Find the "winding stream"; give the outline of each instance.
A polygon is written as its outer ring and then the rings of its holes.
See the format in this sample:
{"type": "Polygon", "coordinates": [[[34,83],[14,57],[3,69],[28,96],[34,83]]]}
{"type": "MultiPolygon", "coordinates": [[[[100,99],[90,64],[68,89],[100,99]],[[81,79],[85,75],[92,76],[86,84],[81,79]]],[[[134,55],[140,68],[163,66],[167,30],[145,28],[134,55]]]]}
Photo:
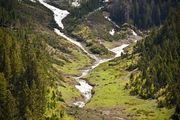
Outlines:
{"type": "MultiPolygon", "coordinates": [[[[90,73],[90,72],[101,64],[107,62],[116,58],[122,55],[120,54],[124,52],[124,50],[123,49],[128,46],[128,44],[124,44],[120,46],[109,50],[110,51],[116,54],[115,55],[115,56],[111,58],[107,59],[103,59],[99,58],[93,54],[89,53],[83,46],[80,42],[78,42],[74,39],[70,37],[69,37],[60,31],[59,29],[55,28],[54,29],[55,33],[69,41],[74,44],[80,48],[90,57],[95,60],[95,63],[88,67],[87,69],[81,70],[82,75],[78,77],[74,77],[79,83],[79,84],[75,86],[82,94],[84,96],[84,100],[80,101],[78,101],[74,102],[74,105],[79,106],[77,107],[83,108],[87,102],[91,99],[92,95],[91,90],[92,92],[93,87],[90,85],[84,80],[82,78],[90,73]]],[[[46,3],[46,0],[38,0],[40,3],[49,9],[54,13],[54,19],[60,28],[64,29],[64,25],[62,24],[62,20],[70,13],[66,10],[62,10],[46,3]]]]}

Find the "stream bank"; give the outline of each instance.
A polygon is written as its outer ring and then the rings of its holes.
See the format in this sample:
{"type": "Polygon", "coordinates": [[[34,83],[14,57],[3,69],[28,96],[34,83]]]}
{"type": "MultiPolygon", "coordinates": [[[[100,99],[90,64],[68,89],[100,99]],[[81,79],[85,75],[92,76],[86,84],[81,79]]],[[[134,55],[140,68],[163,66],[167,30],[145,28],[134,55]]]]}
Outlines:
{"type": "MultiPolygon", "coordinates": [[[[86,72],[84,73],[88,73],[88,81],[94,85],[95,94],[91,97],[87,99],[91,98],[91,102],[90,100],[83,109],[76,107],[69,108],[71,109],[68,113],[74,116],[78,119],[82,120],[87,119],[91,120],[112,119],[118,120],[118,119],[122,120],[131,118],[132,119],[164,119],[168,118],[171,114],[173,110],[169,110],[164,108],[157,108],[156,105],[156,101],[152,100],[144,100],[140,99],[135,96],[130,96],[127,90],[124,90],[124,85],[128,82],[127,73],[126,68],[127,70],[126,63],[127,65],[134,59],[130,58],[125,60],[117,58],[117,59],[101,65],[99,67],[99,64],[97,69],[93,70],[88,70],[91,72],[86,72]],[[117,112],[121,111],[123,113],[122,114],[117,112]],[[125,118],[127,114],[128,118],[125,118]]],[[[89,54],[83,46],[81,48],[81,44],[73,39],[67,36],[59,30],[55,28],[55,32],[75,44],[84,51],[87,55],[89,54]]],[[[84,84],[79,84],[81,88],[82,87],[87,86],[86,81],[84,81],[84,84]],[[85,82],[86,85],[84,85],[85,82]]],[[[89,86],[82,89],[88,89],[86,88],[92,89],[92,86],[89,86]]],[[[85,104],[86,100],[84,98],[83,104],[85,104]]],[[[59,10],[53,9],[54,11],[58,11],[59,10]]],[[[84,71],[88,71],[86,68],[84,71]]],[[[80,75],[77,79],[79,80],[80,75]]],[[[90,93],[86,94],[89,95],[90,93]]]]}
{"type": "MultiPolygon", "coordinates": [[[[90,85],[84,80],[82,78],[90,73],[90,72],[101,64],[107,62],[116,58],[122,55],[120,54],[124,52],[123,49],[128,46],[128,44],[124,44],[115,48],[108,50],[115,53],[115,56],[111,58],[105,59],[98,58],[95,54],[89,53],[80,42],[78,42],[74,39],[70,37],[69,37],[60,31],[59,29],[55,28],[54,27],[54,32],[58,34],[60,36],[64,38],[77,46],[82,49],[82,51],[86,53],[89,57],[95,60],[95,63],[88,67],[87,69],[83,70],[82,71],[82,75],[78,77],[74,77],[79,83],[79,85],[74,86],[81,92],[84,97],[84,100],[82,101],[78,101],[74,102],[74,106],[75,105],[81,108],[84,107],[87,102],[91,99],[92,95],[91,90],[94,88],[90,85]]],[[[64,29],[64,24],[63,26],[62,20],[70,13],[66,10],[62,10],[46,3],[46,0],[39,0],[40,3],[49,9],[54,13],[54,19],[58,25],[61,29],[64,29]]]]}

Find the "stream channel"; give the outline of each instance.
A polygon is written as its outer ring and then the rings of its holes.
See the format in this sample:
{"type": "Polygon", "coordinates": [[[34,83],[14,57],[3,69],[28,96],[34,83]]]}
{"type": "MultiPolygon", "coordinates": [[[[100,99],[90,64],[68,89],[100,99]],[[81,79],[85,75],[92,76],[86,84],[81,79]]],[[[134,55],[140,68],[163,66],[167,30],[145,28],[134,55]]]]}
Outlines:
{"type": "MultiPolygon", "coordinates": [[[[90,85],[84,80],[82,78],[89,74],[90,72],[101,64],[109,61],[121,56],[121,55],[124,51],[123,49],[129,45],[130,44],[124,44],[118,47],[113,48],[108,50],[112,52],[116,55],[114,57],[107,59],[103,59],[99,58],[94,54],[93,54],[86,50],[84,46],[79,42],[78,42],[74,39],[70,37],[69,37],[60,31],[59,29],[55,28],[54,27],[54,32],[60,36],[64,38],[77,46],[82,49],[83,53],[84,52],[90,57],[95,60],[95,62],[87,68],[81,70],[81,75],[77,77],[74,77],[79,84],[74,86],[80,91],[84,98],[84,100],[80,101],[75,101],[73,104],[78,107],[83,108],[87,102],[91,99],[92,95],[92,91],[93,87],[90,85]]],[[[51,5],[47,3],[46,4],[46,0],[38,0],[40,3],[52,11],[54,15],[54,19],[55,21],[61,29],[64,29],[64,24],[63,26],[62,20],[69,14],[71,14],[66,10],[62,10],[51,5]]]]}

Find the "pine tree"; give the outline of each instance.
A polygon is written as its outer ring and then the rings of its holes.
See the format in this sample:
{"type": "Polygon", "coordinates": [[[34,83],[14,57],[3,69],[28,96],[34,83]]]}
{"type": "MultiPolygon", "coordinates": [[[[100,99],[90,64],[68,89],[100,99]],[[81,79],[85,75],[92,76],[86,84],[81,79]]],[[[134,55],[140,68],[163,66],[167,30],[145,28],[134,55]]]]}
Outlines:
{"type": "Polygon", "coordinates": [[[8,112],[5,110],[6,106],[6,102],[7,90],[7,84],[6,79],[5,79],[3,74],[1,72],[0,75],[0,118],[1,120],[5,120],[6,116],[5,114],[8,112]]]}
{"type": "Polygon", "coordinates": [[[18,120],[18,111],[19,113],[17,106],[16,100],[15,99],[12,95],[10,91],[8,89],[7,93],[6,104],[6,120],[18,120]]]}

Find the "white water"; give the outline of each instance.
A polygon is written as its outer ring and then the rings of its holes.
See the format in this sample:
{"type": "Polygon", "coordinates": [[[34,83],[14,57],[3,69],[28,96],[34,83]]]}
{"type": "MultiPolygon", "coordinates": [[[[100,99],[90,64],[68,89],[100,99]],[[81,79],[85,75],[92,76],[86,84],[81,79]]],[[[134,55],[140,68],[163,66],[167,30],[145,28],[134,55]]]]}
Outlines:
{"type": "MultiPolygon", "coordinates": [[[[91,91],[94,88],[88,84],[85,80],[82,80],[82,78],[88,74],[94,69],[101,64],[105,62],[107,62],[111,60],[120,56],[122,55],[120,54],[124,52],[123,49],[128,46],[128,44],[124,44],[118,47],[109,50],[115,53],[115,56],[113,58],[107,59],[101,59],[97,57],[93,54],[89,53],[82,45],[80,42],[78,42],[74,39],[67,36],[58,29],[56,28],[54,28],[54,32],[60,36],[66,39],[80,48],[90,57],[95,60],[95,63],[91,66],[88,68],[84,70],[82,70],[82,75],[78,77],[75,77],[75,78],[79,83],[79,85],[74,86],[81,92],[84,97],[84,100],[82,101],[78,101],[73,104],[76,105],[81,108],[85,106],[86,103],[90,100],[92,96],[91,91]]],[[[62,27],[60,28],[64,29],[64,24],[63,26],[62,21],[69,13],[68,11],[57,8],[46,3],[46,0],[38,0],[40,3],[49,9],[54,13],[54,18],[59,27],[62,27]]]]}
{"type": "Polygon", "coordinates": [[[101,64],[109,61],[121,56],[122,53],[124,53],[124,50],[122,50],[130,44],[124,44],[120,46],[109,50],[114,53],[115,53],[115,56],[113,58],[107,59],[100,59],[99,61],[95,61],[97,62],[89,68],[85,70],[82,71],[82,75],[80,75],[82,76],[75,78],[79,80],[79,85],[74,86],[81,92],[85,99],[84,101],[78,101],[74,103],[74,105],[79,106],[81,108],[83,108],[87,102],[91,99],[92,95],[91,90],[94,88],[88,84],[86,84],[88,83],[80,78],[82,78],[90,73],[90,72],[101,64]]]}

